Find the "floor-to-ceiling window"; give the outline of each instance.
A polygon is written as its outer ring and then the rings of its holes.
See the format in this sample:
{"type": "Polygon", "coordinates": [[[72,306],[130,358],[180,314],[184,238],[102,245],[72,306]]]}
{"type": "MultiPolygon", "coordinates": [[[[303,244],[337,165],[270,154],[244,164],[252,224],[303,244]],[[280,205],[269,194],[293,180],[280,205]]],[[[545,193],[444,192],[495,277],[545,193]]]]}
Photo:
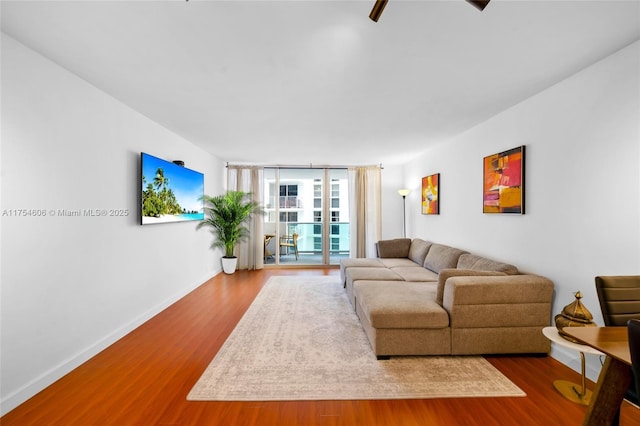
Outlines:
{"type": "Polygon", "coordinates": [[[339,264],[340,258],[349,256],[349,240],[350,236],[347,169],[315,168],[266,168],[264,172],[265,214],[264,218],[265,248],[265,265],[324,265],[339,264]]]}

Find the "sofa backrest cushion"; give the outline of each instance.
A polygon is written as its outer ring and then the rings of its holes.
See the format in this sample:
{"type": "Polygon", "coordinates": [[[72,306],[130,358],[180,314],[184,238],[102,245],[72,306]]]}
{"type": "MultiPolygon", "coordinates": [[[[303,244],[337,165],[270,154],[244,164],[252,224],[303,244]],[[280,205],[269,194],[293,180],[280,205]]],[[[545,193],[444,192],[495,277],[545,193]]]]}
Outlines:
{"type": "Polygon", "coordinates": [[[419,265],[423,265],[427,254],[432,244],[433,243],[417,238],[412,240],[408,256],[410,260],[414,262],[419,265]]]}
{"type": "Polygon", "coordinates": [[[471,270],[465,269],[444,269],[439,272],[438,278],[438,283],[436,291],[436,300],[441,306],[443,302],[443,297],[445,286],[446,280],[451,277],[460,276],[505,276],[506,274],[502,272],[494,271],[471,270]]]}
{"type": "Polygon", "coordinates": [[[378,241],[376,245],[379,258],[408,258],[411,243],[411,239],[407,238],[399,238],[401,239],[382,240],[378,241]]]}
{"type": "Polygon", "coordinates": [[[495,271],[502,272],[508,275],[515,275],[519,274],[518,269],[513,265],[508,264],[496,261],[472,254],[464,254],[460,256],[457,265],[457,269],[479,270],[486,271],[495,271]]]}
{"type": "Polygon", "coordinates": [[[425,258],[424,267],[438,274],[443,269],[456,268],[460,256],[468,252],[459,249],[440,244],[433,243],[431,246],[425,258]]]}

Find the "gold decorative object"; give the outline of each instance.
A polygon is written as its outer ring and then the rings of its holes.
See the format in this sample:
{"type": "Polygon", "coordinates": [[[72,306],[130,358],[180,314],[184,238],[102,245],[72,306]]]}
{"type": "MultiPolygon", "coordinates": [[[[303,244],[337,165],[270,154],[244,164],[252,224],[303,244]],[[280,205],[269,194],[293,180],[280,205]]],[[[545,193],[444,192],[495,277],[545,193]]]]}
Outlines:
{"type": "Polygon", "coordinates": [[[593,321],[593,316],[583,304],[580,299],[583,298],[579,290],[574,295],[576,300],[564,307],[561,313],[555,316],[555,321],[558,332],[562,337],[574,343],[581,343],[563,332],[563,327],[593,327],[597,325],[593,321]]]}

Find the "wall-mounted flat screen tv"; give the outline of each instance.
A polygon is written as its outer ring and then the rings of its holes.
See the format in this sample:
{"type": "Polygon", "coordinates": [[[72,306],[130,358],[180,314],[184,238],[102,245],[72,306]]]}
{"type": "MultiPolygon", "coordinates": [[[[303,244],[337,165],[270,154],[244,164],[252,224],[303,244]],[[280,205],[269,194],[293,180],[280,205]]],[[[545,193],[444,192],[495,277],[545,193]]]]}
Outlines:
{"type": "Polygon", "coordinates": [[[204,174],[153,156],[143,152],[141,156],[141,221],[141,225],[188,221],[198,221],[204,219],[204,204],[202,198],[204,194],[204,174]]]}

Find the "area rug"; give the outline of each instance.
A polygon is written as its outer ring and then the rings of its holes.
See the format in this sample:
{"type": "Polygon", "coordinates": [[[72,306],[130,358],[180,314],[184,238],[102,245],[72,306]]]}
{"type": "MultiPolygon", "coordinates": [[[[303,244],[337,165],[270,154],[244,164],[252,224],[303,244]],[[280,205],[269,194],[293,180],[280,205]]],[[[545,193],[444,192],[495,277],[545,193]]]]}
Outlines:
{"type": "Polygon", "coordinates": [[[389,360],[377,360],[355,313],[338,278],[329,276],[307,277],[283,277],[270,278],[189,394],[187,400],[228,401],[312,400],[351,400],[525,396],[524,392],[482,357],[455,356],[393,357],[389,360]]]}

